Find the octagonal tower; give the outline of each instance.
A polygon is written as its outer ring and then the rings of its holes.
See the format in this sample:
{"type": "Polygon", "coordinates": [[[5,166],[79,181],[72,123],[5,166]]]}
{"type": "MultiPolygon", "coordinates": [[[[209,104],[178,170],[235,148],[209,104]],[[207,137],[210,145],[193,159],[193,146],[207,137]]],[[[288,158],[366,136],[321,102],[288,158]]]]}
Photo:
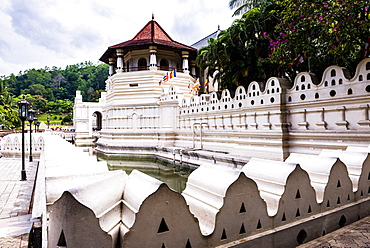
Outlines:
{"type": "Polygon", "coordinates": [[[110,65],[110,76],[106,83],[106,88],[107,92],[106,99],[106,104],[114,106],[129,105],[135,104],[154,103],[158,100],[163,89],[168,89],[170,85],[176,86],[180,94],[188,94],[188,85],[189,81],[194,81],[195,68],[189,68],[189,61],[195,60],[197,49],[175,41],[170,37],[154,19],[154,16],[137,34],[133,39],[109,47],[99,60],[110,65]],[[168,82],[164,77],[168,76],[168,82]]]}

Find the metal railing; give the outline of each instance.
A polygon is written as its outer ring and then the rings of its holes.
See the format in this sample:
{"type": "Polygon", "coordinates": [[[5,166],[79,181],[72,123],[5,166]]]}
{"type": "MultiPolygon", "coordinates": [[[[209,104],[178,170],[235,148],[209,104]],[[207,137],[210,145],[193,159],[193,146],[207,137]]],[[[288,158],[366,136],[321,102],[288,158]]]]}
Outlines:
{"type": "MultiPolygon", "coordinates": [[[[151,68],[148,66],[138,66],[140,67],[136,67],[122,68],[123,73],[124,72],[141,71],[149,70],[151,68]]],[[[158,70],[165,71],[172,71],[176,69],[177,72],[183,72],[183,69],[172,67],[164,66],[160,66],[159,65],[158,70]]]]}

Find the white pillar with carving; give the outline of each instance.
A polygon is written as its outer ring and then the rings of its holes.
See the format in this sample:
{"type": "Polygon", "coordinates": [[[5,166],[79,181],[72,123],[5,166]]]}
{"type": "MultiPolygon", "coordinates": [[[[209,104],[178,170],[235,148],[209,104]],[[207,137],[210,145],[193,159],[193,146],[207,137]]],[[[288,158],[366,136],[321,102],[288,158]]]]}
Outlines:
{"type": "Polygon", "coordinates": [[[122,73],[123,71],[123,49],[116,49],[117,59],[117,71],[115,72],[119,73],[122,73]]]}
{"type": "Polygon", "coordinates": [[[182,51],[183,67],[183,69],[182,67],[184,73],[189,73],[189,66],[188,62],[189,52],[185,51],[182,51]]]}
{"type": "Polygon", "coordinates": [[[156,51],[157,47],[155,46],[151,46],[149,47],[150,51],[150,70],[154,71],[157,70],[157,60],[156,55],[157,49],[156,51]]]}
{"type": "Polygon", "coordinates": [[[110,58],[108,59],[109,61],[109,76],[112,76],[114,74],[114,70],[115,60],[114,58],[110,58]]]}
{"type": "Polygon", "coordinates": [[[191,73],[194,77],[196,74],[196,65],[194,60],[191,60],[190,63],[191,69],[191,73]]]}

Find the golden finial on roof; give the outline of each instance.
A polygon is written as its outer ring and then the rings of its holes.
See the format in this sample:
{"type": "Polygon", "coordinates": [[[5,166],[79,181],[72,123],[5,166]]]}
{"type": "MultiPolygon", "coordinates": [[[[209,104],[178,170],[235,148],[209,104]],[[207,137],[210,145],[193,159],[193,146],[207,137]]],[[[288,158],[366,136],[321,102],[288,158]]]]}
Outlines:
{"type": "Polygon", "coordinates": [[[152,13],[152,19],[154,22],[154,13],[152,13]]]}

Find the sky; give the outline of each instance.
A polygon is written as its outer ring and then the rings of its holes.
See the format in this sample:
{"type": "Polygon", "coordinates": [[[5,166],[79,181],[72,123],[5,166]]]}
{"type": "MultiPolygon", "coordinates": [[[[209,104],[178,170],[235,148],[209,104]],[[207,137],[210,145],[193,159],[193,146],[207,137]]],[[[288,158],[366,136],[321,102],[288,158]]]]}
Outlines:
{"type": "Polygon", "coordinates": [[[56,66],[63,69],[67,66],[87,61],[97,64],[100,58],[109,46],[114,45],[131,39],[152,19],[152,13],[159,24],[173,40],[190,45],[216,31],[219,24],[221,29],[227,29],[236,18],[232,17],[233,11],[228,8],[228,0],[143,0],[139,2],[122,0],[1,0],[0,9],[0,76],[17,75],[21,72],[33,68],[37,69],[56,66]]]}

